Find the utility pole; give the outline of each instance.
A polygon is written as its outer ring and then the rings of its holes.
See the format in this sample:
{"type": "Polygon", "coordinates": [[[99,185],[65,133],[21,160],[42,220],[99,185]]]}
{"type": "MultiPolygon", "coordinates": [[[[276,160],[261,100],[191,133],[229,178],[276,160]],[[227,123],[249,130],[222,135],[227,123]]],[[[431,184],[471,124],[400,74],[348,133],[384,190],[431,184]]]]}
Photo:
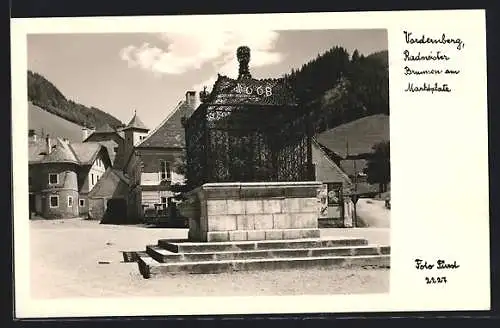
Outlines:
{"type": "MultiPolygon", "coordinates": [[[[358,195],[357,194],[358,190],[357,185],[358,174],[357,169],[356,160],[354,157],[353,161],[354,171],[354,194],[351,198],[352,201],[354,206],[353,207],[353,227],[357,227],[357,213],[356,209],[357,199],[358,195]]],[[[349,149],[348,138],[346,138],[346,159],[349,159],[349,149]]]]}
{"type": "Polygon", "coordinates": [[[356,159],[354,158],[354,164],[355,182],[355,191],[353,199],[354,218],[354,227],[357,227],[357,212],[356,207],[358,198],[358,189],[357,187],[358,175],[356,163],[356,159]]]}

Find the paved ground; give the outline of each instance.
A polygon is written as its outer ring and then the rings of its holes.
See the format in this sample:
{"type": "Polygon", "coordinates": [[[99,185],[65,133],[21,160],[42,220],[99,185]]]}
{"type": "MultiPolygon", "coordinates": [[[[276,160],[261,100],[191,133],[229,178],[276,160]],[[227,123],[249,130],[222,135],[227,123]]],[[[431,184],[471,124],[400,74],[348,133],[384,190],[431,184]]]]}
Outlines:
{"type": "MultiPolygon", "coordinates": [[[[380,293],[387,292],[389,287],[389,271],[385,269],[373,270],[316,269],[261,272],[243,272],[213,275],[193,275],[171,276],[146,280],[139,275],[136,263],[122,263],[123,258],[120,251],[131,250],[143,250],[147,244],[155,244],[160,238],[183,238],[187,236],[187,229],[162,229],[133,226],[122,226],[100,225],[96,221],[73,220],[37,221],[30,221],[31,259],[31,284],[33,298],[81,297],[156,296],[226,296],[283,295],[353,293],[380,293]]],[[[388,229],[323,229],[322,236],[365,236],[372,242],[388,244],[389,240],[388,229]]]]}
{"type": "Polygon", "coordinates": [[[358,218],[362,220],[366,226],[370,227],[383,228],[390,228],[390,211],[385,206],[385,200],[365,199],[362,198],[358,200],[356,209],[358,218]]]}

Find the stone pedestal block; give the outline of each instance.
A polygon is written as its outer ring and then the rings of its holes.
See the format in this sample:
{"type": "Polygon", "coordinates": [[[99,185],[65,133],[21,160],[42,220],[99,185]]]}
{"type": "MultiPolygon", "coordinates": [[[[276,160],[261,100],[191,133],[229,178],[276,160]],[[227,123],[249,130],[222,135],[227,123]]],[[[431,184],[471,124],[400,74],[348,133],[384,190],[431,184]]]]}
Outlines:
{"type": "Polygon", "coordinates": [[[229,241],[295,239],[319,237],[318,220],[320,212],[320,200],[321,182],[276,182],[272,183],[209,183],[193,190],[187,194],[188,200],[182,203],[179,207],[182,214],[190,218],[189,239],[193,241],[229,241]]]}

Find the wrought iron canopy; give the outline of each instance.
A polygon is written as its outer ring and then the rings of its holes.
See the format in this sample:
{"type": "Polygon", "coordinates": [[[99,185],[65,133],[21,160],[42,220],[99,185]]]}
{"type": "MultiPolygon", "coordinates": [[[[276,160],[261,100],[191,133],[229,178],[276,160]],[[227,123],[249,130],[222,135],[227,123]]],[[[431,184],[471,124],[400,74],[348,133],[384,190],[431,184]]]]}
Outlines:
{"type": "MultiPolygon", "coordinates": [[[[202,103],[190,117],[184,121],[186,133],[187,175],[188,184],[194,188],[208,182],[230,182],[243,181],[247,182],[288,181],[297,181],[314,180],[311,145],[312,132],[310,118],[297,104],[293,92],[284,79],[253,79],[247,69],[240,70],[240,77],[236,80],[220,74],[210,93],[205,92],[200,95],[202,103]]],[[[238,52],[241,56],[247,56],[246,50],[238,52]]],[[[245,64],[245,57],[239,62],[245,64]]]]}

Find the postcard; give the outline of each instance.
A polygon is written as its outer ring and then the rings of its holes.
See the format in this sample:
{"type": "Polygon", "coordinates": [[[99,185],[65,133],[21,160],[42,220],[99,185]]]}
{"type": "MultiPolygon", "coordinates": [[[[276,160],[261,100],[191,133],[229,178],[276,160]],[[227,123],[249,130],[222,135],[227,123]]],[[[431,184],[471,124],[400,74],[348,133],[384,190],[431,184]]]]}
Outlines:
{"type": "Polygon", "coordinates": [[[171,16],[40,18],[11,19],[14,234],[15,317],[26,318],[174,315],[201,315],[490,310],[490,283],[486,49],[485,10],[479,10],[414,11],[171,16]]]}

